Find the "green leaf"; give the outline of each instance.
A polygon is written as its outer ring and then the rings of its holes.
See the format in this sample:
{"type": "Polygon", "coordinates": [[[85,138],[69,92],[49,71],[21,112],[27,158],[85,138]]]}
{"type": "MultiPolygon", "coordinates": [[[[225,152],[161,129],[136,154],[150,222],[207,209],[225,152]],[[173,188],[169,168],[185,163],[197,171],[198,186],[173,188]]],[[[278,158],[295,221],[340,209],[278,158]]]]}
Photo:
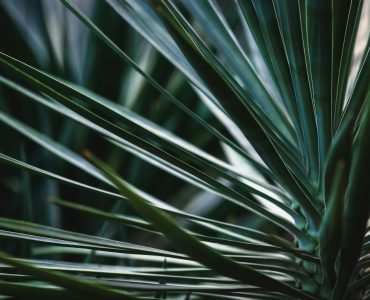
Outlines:
{"type": "MultiPolygon", "coordinates": [[[[274,77],[290,116],[293,122],[300,140],[300,146],[301,150],[304,154],[305,164],[310,167],[311,178],[317,179],[317,170],[315,164],[317,161],[317,140],[315,126],[312,125],[313,118],[310,119],[310,110],[305,113],[309,106],[305,108],[304,104],[308,105],[308,101],[302,102],[301,90],[296,90],[292,80],[295,70],[290,70],[289,62],[291,61],[294,67],[294,58],[292,51],[292,45],[289,40],[284,38],[283,32],[287,33],[290,29],[290,22],[294,22],[294,14],[289,14],[290,19],[286,18],[284,22],[289,24],[279,24],[273,1],[239,1],[243,14],[260,49],[264,56],[265,61],[269,67],[269,70],[274,77]],[[306,124],[303,120],[311,122],[306,124]]],[[[286,2],[278,2],[277,5],[284,6],[286,2]]],[[[301,42],[297,41],[297,51],[300,51],[299,46],[301,42]]],[[[295,83],[299,83],[299,78],[295,77],[295,83]]],[[[294,9],[295,4],[293,3],[291,9],[294,9]]],[[[294,38],[297,39],[297,33],[294,38]]]]}
{"type": "Polygon", "coordinates": [[[122,242],[117,241],[105,238],[98,237],[55,228],[38,224],[3,218],[0,218],[0,228],[4,228],[8,231],[2,231],[2,236],[18,239],[27,238],[46,243],[55,244],[72,247],[82,247],[106,251],[129,253],[133,252],[137,254],[156,255],[164,257],[171,257],[179,259],[187,259],[184,255],[173,252],[122,242]]]}
{"type": "Polygon", "coordinates": [[[332,117],[331,110],[331,89],[329,88],[331,84],[332,52],[328,50],[333,48],[331,43],[332,39],[332,7],[330,1],[298,1],[299,13],[306,65],[312,97],[312,103],[317,126],[317,133],[318,145],[316,145],[319,159],[319,172],[320,177],[317,183],[320,187],[320,194],[323,191],[322,182],[324,167],[330,144],[331,136],[332,117]]]}
{"type": "Polygon", "coordinates": [[[370,164],[370,159],[368,155],[370,151],[370,144],[368,138],[368,132],[370,132],[370,97],[367,97],[366,104],[362,117],[361,123],[353,146],[348,190],[346,196],[344,211],[344,229],[339,268],[338,277],[332,299],[343,299],[347,285],[354,268],[356,262],[359,257],[369,215],[370,205],[370,193],[367,187],[367,175],[370,164]]]}
{"type": "Polygon", "coordinates": [[[370,89],[370,85],[367,79],[367,75],[370,69],[370,39],[369,39],[364,56],[362,63],[360,66],[358,74],[356,78],[354,87],[351,92],[349,96],[348,102],[344,110],[337,128],[337,135],[346,130],[353,125],[363,106],[370,89]]]}
{"type": "Polygon", "coordinates": [[[46,149],[54,153],[60,157],[64,160],[69,162],[79,168],[85,171],[89,174],[106,183],[108,183],[102,175],[98,172],[94,166],[90,164],[87,160],[80,156],[75,153],[68,148],[57,142],[56,142],[45,135],[24,124],[7,114],[0,112],[0,121],[10,126],[19,132],[28,137],[41,146],[46,149]]]}
{"type": "Polygon", "coordinates": [[[334,22],[343,22],[343,20],[336,19],[340,17],[344,18],[346,26],[343,37],[342,25],[338,25],[338,32],[335,32],[340,40],[336,41],[338,47],[336,51],[340,52],[340,57],[338,53],[334,53],[337,55],[333,58],[337,59],[333,63],[335,66],[333,70],[334,76],[337,75],[333,83],[333,93],[335,103],[334,110],[334,120],[338,122],[345,102],[347,86],[349,75],[352,68],[352,61],[355,42],[357,36],[358,28],[364,0],[352,0],[349,7],[345,4],[340,4],[335,12],[335,17],[334,22]]]}
{"type": "MultiPolygon", "coordinates": [[[[225,227],[232,230],[237,230],[243,232],[243,234],[258,240],[282,247],[283,250],[291,253],[303,259],[311,261],[317,262],[317,259],[307,253],[295,250],[285,241],[272,236],[269,236],[260,232],[242,227],[225,223],[182,212],[162,203],[156,199],[153,203],[168,212],[168,213],[187,218],[198,224],[225,234],[231,235],[233,237],[241,238],[242,236],[231,231],[221,228],[225,227]],[[223,227],[217,227],[214,225],[220,225],[223,227]]],[[[124,200],[124,199],[121,195],[108,191],[96,188],[55,174],[24,163],[0,153],[0,161],[25,169],[39,175],[46,176],[52,179],[65,183],[73,185],[79,188],[82,188],[108,196],[124,200]]]]}
{"type": "MultiPolygon", "coordinates": [[[[241,155],[250,158],[250,156],[241,148],[232,141],[223,135],[217,130],[184,105],[177,99],[173,96],[165,89],[153,78],[139,67],[127,54],[123,51],[110,39],[75,5],[71,1],[67,0],[61,0],[65,6],[69,8],[84,24],[88,27],[122,59],[126,62],[135,70],[142,76],[156,89],[165,97],[172,102],[188,115],[195,121],[216,137],[221,141],[228,145],[241,155]]],[[[171,49],[176,49],[176,45],[171,45],[171,49]]],[[[181,58],[176,61],[184,61],[181,58]]]]}
{"type": "MultiPolygon", "coordinates": [[[[263,252],[270,253],[285,252],[296,253],[294,250],[283,245],[282,247],[272,246],[264,244],[247,242],[244,240],[236,240],[234,239],[240,235],[220,229],[219,232],[223,234],[229,233],[230,236],[226,239],[198,234],[188,230],[184,230],[189,234],[199,239],[200,241],[214,243],[212,247],[217,248],[217,244],[228,246],[233,246],[243,250],[242,252],[251,251],[252,254],[257,251],[262,256],[263,252]]],[[[70,208],[91,215],[111,221],[116,222],[142,230],[148,231],[152,233],[159,233],[152,225],[140,219],[130,216],[105,212],[101,210],[84,205],[76,204],[71,202],[53,198],[50,202],[61,206],[70,208]]],[[[172,214],[169,210],[167,213],[172,214]]],[[[280,244],[277,241],[276,244],[280,244]]]]}
{"type": "Polygon", "coordinates": [[[59,272],[46,270],[38,268],[31,264],[19,261],[4,253],[0,251],[0,262],[6,263],[15,267],[19,270],[26,273],[37,277],[44,280],[58,285],[64,287],[84,296],[97,297],[102,297],[105,299],[112,299],[133,300],[137,298],[126,293],[116,290],[107,288],[102,286],[74,276],[69,275],[59,272]]]}
{"type": "Polygon", "coordinates": [[[321,225],[319,236],[320,257],[326,279],[332,287],[334,285],[336,280],[336,276],[334,267],[339,251],[342,239],[343,225],[343,218],[344,202],[347,184],[347,176],[349,164],[348,161],[341,159],[337,161],[333,180],[329,194],[328,192],[329,197],[323,221],[321,225]]]}
{"type": "Polygon", "coordinates": [[[318,164],[317,152],[318,147],[317,143],[318,139],[316,126],[314,118],[313,105],[311,98],[306,61],[305,62],[302,40],[302,36],[299,17],[299,11],[298,2],[294,1],[274,1],[273,3],[281,35],[281,39],[286,53],[287,60],[289,65],[290,75],[293,86],[299,113],[299,119],[304,125],[303,127],[305,139],[305,145],[308,149],[308,158],[310,162],[311,172],[313,180],[317,179],[318,171],[314,169],[318,164]]]}
{"type": "Polygon", "coordinates": [[[205,57],[209,53],[203,53],[191,38],[188,32],[184,29],[184,25],[167,5],[159,3],[157,9],[163,20],[167,20],[167,28],[171,33],[176,41],[181,47],[184,54],[191,61],[193,66],[202,77],[202,78],[212,89],[212,91],[225,109],[235,121],[261,157],[265,162],[274,172],[283,185],[296,196],[300,203],[304,208],[314,226],[319,224],[320,217],[315,207],[308,196],[308,194],[303,191],[304,187],[299,184],[285,164],[279,155],[276,149],[276,145],[282,145],[285,143],[273,143],[270,139],[271,137],[266,132],[272,133],[262,126],[262,119],[253,112],[250,102],[244,100],[245,95],[241,94],[230,81],[226,81],[222,74],[226,70],[220,70],[209,62],[205,57]]]}
{"type": "Polygon", "coordinates": [[[305,299],[313,299],[312,297],[289,286],[268,277],[247,267],[241,265],[221,255],[200,242],[197,238],[193,237],[187,233],[174,222],[168,214],[148,204],[146,200],[137,194],[131,186],[116,175],[114,171],[100,161],[93,157],[91,153],[85,153],[101,170],[106,177],[114,183],[121,193],[128,198],[132,206],[149,221],[160,231],[164,233],[166,236],[174,245],[177,248],[206,266],[211,268],[228,277],[256,286],[298,297],[305,299]]]}
{"type": "Polygon", "coordinates": [[[56,174],[20,161],[1,153],[0,154],[0,163],[5,163],[9,165],[14,166],[41,176],[47,177],[54,180],[62,182],[69,185],[75,186],[79,188],[91,191],[108,196],[115,197],[120,196],[114,193],[85,184],[56,174]]]}
{"type": "Polygon", "coordinates": [[[4,281],[0,281],[0,293],[3,295],[12,296],[16,297],[20,299],[24,299],[30,297],[30,295],[39,299],[44,299],[46,300],[51,298],[58,300],[69,299],[73,300],[84,299],[88,299],[88,297],[80,296],[69,291],[52,286],[40,286],[32,285],[25,283],[17,283],[4,281]]]}
{"type": "Polygon", "coordinates": [[[260,109],[266,113],[270,118],[274,120],[281,134],[286,136],[292,141],[294,141],[295,133],[288,119],[262,81],[241,47],[224,17],[220,8],[215,2],[201,1],[184,1],[185,6],[194,18],[194,21],[199,23],[204,33],[211,42],[213,46],[217,48],[224,59],[226,64],[234,76],[238,76],[242,82],[243,89],[247,91],[253,96],[252,99],[260,109]]]}
{"type": "MultiPolygon", "coordinates": [[[[82,121],[90,127],[95,129],[104,135],[115,140],[137,155],[139,153],[145,157],[149,157],[151,161],[158,161],[156,164],[163,167],[167,167],[166,170],[175,169],[171,173],[175,174],[187,179],[192,183],[217,193],[221,193],[225,198],[244,208],[254,211],[264,216],[271,221],[293,233],[304,244],[308,247],[312,247],[312,242],[304,233],[287,221],[271,213],[245,196],[229,188],[208,175],[178,158],[132,133],[126,129],[120,127],[106,120],[54,90],[25,73],[18,68],[24,69],[40,78],[47,77],[49,83],[52,79],[41,72],[6,55],[2,55],[4,59],[13,61],[12,63],[4,61],[7,65],[32,84],[53,96],[59,102],[82,116],[82,118],[74,114],[73,118],[78,121],[82,121]],[[12,66],[13,62],[17,66],[12,66]]],[[[49,102],[46,106],[50,107],[49,102]]]]}

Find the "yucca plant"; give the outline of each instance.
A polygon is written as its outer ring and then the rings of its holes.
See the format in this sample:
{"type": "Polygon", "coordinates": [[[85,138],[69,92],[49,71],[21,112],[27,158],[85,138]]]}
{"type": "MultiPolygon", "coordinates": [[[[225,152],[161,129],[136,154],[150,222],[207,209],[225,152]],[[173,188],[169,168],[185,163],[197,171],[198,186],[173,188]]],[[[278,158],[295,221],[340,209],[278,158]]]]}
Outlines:
{"type": "Polygon", "coordinates": [[[90,1],[52,0],[1,0],[0,95],[1,169],[0,190],[2,195],[0,296],[24,299],[117,299],[365,299],[370,282],[369,267],[370,240],[367,234],[370,208],[369,170],[370,166],[370,129],[369,58],[370,0],[122,0],[90,1]]]}

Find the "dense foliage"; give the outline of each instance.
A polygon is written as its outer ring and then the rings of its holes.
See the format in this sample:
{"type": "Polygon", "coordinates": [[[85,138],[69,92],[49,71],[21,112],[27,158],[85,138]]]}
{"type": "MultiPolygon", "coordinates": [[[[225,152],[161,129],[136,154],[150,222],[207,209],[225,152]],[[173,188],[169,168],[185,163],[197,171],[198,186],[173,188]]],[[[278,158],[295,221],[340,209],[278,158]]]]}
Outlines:
{"type": "Polygon", "coordinates": [[[35,299],[366,299],[370,281],[369,266],[370,237],[367,233],[370,208],[369,170],[370,166],[370,93],[369,66],[370,0],[170,0],[0,0],[0,135],[0,192],[2,197],[0,223],[0,295],[23,299],[31,295],[35,299]]]}

